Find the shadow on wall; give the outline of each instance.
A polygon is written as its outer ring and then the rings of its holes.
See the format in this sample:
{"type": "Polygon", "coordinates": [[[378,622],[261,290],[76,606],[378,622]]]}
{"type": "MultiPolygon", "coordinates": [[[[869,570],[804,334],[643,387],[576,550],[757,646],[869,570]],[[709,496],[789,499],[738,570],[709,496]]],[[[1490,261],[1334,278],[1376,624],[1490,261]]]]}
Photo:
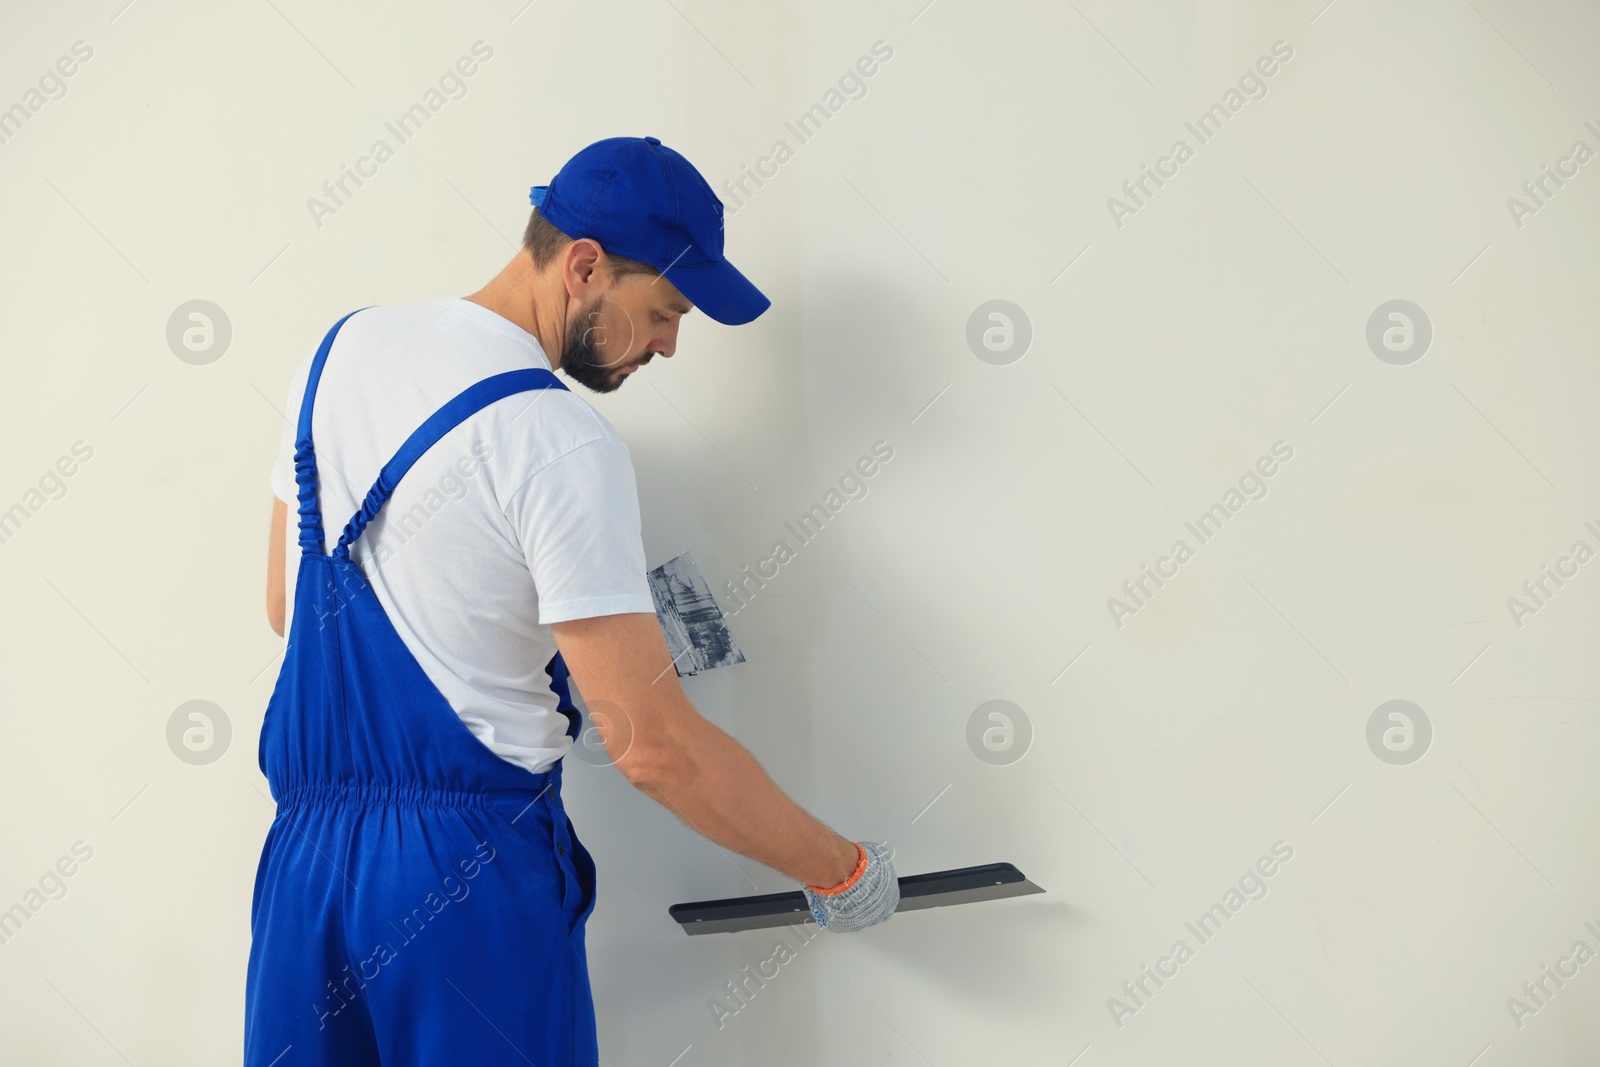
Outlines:
{"type": "MultiPolygon", "coordinates": [[[[938,349],[929,340],[946,325],[943,312],[938,321],[930,321],[928,301],[908,299],[908,291],[935,286],[940,300],[949,299],[948,288],[929,271],[925,279],[910,279],[902,285],[886,285],[878,275],[843,268],[809,289],[801,318],[802,358],[808,378],[808,409],[833,416],[818,424],[818,440],[834,442],[841,432],[863,447],[877,436],[895,440],[906,435],[909,423],[948,380],[948,353],[965,350],[960,334],[969,308],[948,308],[950,347],[938,349]]],[[[900,240],[886,230],[888,240],[900,240]]]]}
{"type": "MultiPolygon", "coordinates": [[[[707,567],[707,577],[749,662],[729,671],[724,692],[732,701],[729,729],[767,765],[784,790],[826,821],[864,798],[831,797],[826,815],[813,802],[832,781],[816,774],[822,757],[842,743],[832,735],[845,707],[854,708],[847,685],[851,671],[872,669],[869,662],[830,663],[830,606],[857,595],[844,580],[847,574],[895,566],[893,560],[865,558],[850,552],[852,530],[900,459],[893,459],[873,477],[858,478],[863,489],[803,541],[790,527],[828,494],[863,456],[882,464],[883,447],[874,456],[873,441],[887,441],[898,457],[898,439],[911,417],[904,386],[885,387],[908,348],[906,325],[914,313],[900,291],[853,271],[839,271],[797,297],[798,343],[771,361],[770,406],[759,409],[767,467],[762,473],[759,502],[736,524],[752,534],[722,538],[736,559],[770,558],[779,541],[788,543],[794,556],[740,604],[724,583],[739,576],[707,567]],[[863,379],[873,382],[864,395],[863,379]]],[[[840,833],[871,836],[872,818],[840,818],[840,833]]]]}
{"type": "MultiPolygon", "coordinates": [[[[834,744],[816,725],[836,721],[831,705],[850,702],[847,684],[850,670],[871,670],[870,663],[830,663],[829,606],[857,595],[844,580],[847,575],[895,568],[894,559],[869,558],[852,551],[852,530],[882,490],[883,477],[901,463],[900,443],[921,400],[914,402],[901,370],[911,349],[910,325],[921,312],[905,300],[903,290],[852,270],[841,270],[805,289],[797,350],[788,355],[780,374],[782,412],[763,413],[781,438],[769,452],[792,460],[783,476],[784,492],[763,503],[758,536],[747,557],[772,557],[779,541],[791,547],[794,556],[741,607],[718,575],[708,575],[726,611],[739,613],[730,625],[760,671],[735,671],[738,706],[765,710],[780,693],[786,706],[781,714],[762,711],[740,724],[770,752],[806,752],[808,768],[834,744]],[[795,524],[832,492],[839,506],[826,523],[795,524]],[[856,464],[865,458],[875,476],[861,476],[856,464]]],[[[805,776],[786,775],[786,789],[816,793],[818,783],[809,769],[805,776]]]]}
{"type": "MultiPolygon", "coordinates": [[[[1087,914],[1066,904],[1035,897],[1027,901],[996,901],[967,910],[954,908],[902,913],[872,931],[868,951],[900,975],[916,975],[917,992],[961,1002],[1004,1030],[1006,1022],[1038,1019],[1041,1012],[1086,1016],[1097,1006],[1091,987],[1096,978],[1088,969],[1063,963],[1058,945],[1079,939],[1089,925],[1087,914]],[[1055,980],[1047,990],[1026,976],[1050,973],[1055,980]]],[[[783,1047],[793,1063],[822,1063],[824,1056],[816,1021],[816,1002],[801,1004],[820,984],[813,978],[796,980],[783,975],[819,966],[796,961],[823,958],[842,935],[831,935],[808,924],[731,935],[731,947],[722,962],[732,975],[718,987],[708,987],[705,1004],[711,1033],[704,1048],[714,1052],[722,1043],[758,1033],[764,1048],[783,1047]]],[[[898,1051],[905,1036],[885,1027],[869,1036],[883,1048],[857,1048],[863,1062],[882,1062],[890,1047],[898,1051]]],[[[992,1055],[1004,1047],[1004,1041],[987,1047],[992,1055]]]]}
{"type": "Polygon", "coordinates": [[[1099,976],[1081,963],[1088,957],[1061,953],[1061,945],[1082,944],[1091,928],[1088,913],[1066,902],[1070,897],[1069,886],[1052,887],[1043,895],[898,914],[881,926],[886,933],[903,921],[892,937],[883,937],[874,948],[881,955],[896,957],[900,974],[916,974],[923,986],[934,990],[939,998],[957,999],[991,1018],[1036,1018],[1042,1005],[1036,1001],[1042,990],[1026,984],[1028,975],[1051,974],[1054,980],[1051,993],[1061,999],[1049,1008],[1094,1017],[1091,1009],[1103,1010],[1090,988],[1099,976]]]}

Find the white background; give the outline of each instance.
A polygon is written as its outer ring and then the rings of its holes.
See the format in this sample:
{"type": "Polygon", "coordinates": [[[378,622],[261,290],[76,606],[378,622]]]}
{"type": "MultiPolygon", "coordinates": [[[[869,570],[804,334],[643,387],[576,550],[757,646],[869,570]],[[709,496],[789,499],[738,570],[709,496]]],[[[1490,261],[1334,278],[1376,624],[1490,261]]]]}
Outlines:
{"type": "Polygon", "coordinates": [[[665,910],[678,901],[796,888],[770,870],[712,846],[603,767],[569,766],[568,807],[601,872],[588,941],[604,1063],[641,1065],[1588,1064],[1600,1053],[1600,962],[1590,961],[1519,1027],[1506,1002],[1581,939],[1600,952],[1600,863],[1595,859],[1599,562],[1590,561],[1519,627],[1506,602],[1600,523],[1596,460],[1599,159],[1517,226],[1506,202],[1600,125],[1600,19],[1592,5],[1475,0],[1204,5],[1114,2],[746,5],[710,0],[322,5],[296,0],[224,5],[112,0],[0,11],[0,108],[12,105],[79,39],[95,53],[0,151],[1,508],[14,504],[80,439],[94,454],[0,551],[3,622],[0,909],[17,902],[80,839],[94,854],[0,951],[0,1058],[14,1064],[219,1064],[239,1059],[250,890],[272,807],[255,761],[259,723],[282,649],[262,611],[271,464],[289,372],[339,316],[360,306],[474,292],[511,257],[528,215],[527,190],[599,137],[653,134],[689,157],[717,190],[786,139],[795,153],[728,221],[728,254],[774,301],[757,323],[735,329],[690,315],[677,352],[595,402],[631,445],[651,566],[689,549],[715,589],[760,559],[877,439],[896,454],[732,623],[749,662],[685,680],[698,708],[750,747],[786,791],[846,836],[889,840],[902,874],[1009,860],[1046,894],[902,915],[862,935],[820,935],[719,1028],[708,1002],[772,952],[776,932],[685,938],[665,910]],[[1294,458],[1135,615],[1116,626],[1106,605],[1280,439],[1294,458]],[[307,204],[478,41],[495,50],[466,86],[319,228],[307,204]],[[1367,719],[1391,698],[1424,708],[1434,738],[1416,763],[1391,766],[1367,747],[1367,719]],[[1365,342],[1368,316],[1394,298],[1424,308],[1434,339],[1419,361],[1387,364],[1365,342]],[[225,309],[234,338],[215,363],[181,362],[165,341],[168,316],[194,298],[225,309]],[[200,698],[224,709],[234,734],[220,760],[191,766],[167,747],[173,709],[200,698]],[[968,317],[993,298],[1022,307],[1033,338],[1023,358],[995,366],[967,347],[968,317]],[[1025,758],[997,767],[968,747],[968,719],[987,700],[1013,701],[1032,727],[1025,758]],[[1207,145],[1184,130],[1278,40],[1294,55],[1207,145]],[[1280,839],[1295,853],[1208,945],[1184,930],[1280,839]],[[880,39],[894,54],[808,144],[785,129],[880,39]],[[1106,203],[1182,136],[1197,154],[1119,228],[1106,203]],[[1182,937],[1196,955],[1119,1026],[1106,1002],[1182,937]]]}

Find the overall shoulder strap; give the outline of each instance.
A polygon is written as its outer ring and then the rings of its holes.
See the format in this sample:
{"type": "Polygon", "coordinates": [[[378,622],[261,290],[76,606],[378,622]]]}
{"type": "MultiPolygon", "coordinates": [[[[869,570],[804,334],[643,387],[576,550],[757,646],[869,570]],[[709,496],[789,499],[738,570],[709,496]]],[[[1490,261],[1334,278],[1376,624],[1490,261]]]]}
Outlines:
{"type": "Polygon", "coordinates": [[[507,396],[528,391],[553,388],[565,390],[566,386],[549,369],[527,368],[490,376],[467,388],[442,406],[412,433],[379,474],[358,512],[349,520],[332,554],[339,558],[348,559],[350,548],[389,498],[400,480],[416,461],[443,436],[473,414],[490,404],[507,396]]]}
{"type": "Polygon", "coordinates": [[[344,323],[357,311],[352,311],[337,321],[325,336],[310,366],[298,418],[294,464],[298,496],[299,534],[298,539],[303,553],[323,554],[324,544],[320,511],[317,497],[318,481],[311,430],[314,399],[322,371],[335,337],[344,323]]]}

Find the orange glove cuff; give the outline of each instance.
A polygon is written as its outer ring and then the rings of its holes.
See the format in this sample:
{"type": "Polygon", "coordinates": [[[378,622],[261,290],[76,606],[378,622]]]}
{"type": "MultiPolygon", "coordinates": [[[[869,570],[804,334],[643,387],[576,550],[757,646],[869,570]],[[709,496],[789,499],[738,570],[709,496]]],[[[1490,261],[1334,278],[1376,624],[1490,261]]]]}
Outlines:
{"type": "Polygon", "coordinates": [[[865,871],[868,864],[869,855],[860,844],[856,842],[856,846],[859,855],[857,864],[850,876],[845,880],[834,887],[826,888],[806,884],[807,888],[825,896],[837,895],[847,890],[859,880],[865,871]]]}

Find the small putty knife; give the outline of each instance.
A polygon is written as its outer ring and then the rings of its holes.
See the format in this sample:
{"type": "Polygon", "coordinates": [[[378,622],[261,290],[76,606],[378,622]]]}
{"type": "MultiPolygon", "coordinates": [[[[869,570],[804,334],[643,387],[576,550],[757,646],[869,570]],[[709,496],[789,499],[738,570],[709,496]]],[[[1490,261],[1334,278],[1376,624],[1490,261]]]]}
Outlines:
{"type": "Polygon", "coordinates": [[[745,657],[736,644],[708,584],[688,551],[649,571],[647,576],[662,628],[666,636],[677,674],[681,676],[693,675],[719,667],[745,662],[745,657]]]}
{"type": "MultiPolygon", "coordinates": [[[[900,901],[895,913],[950,905],[1039,893],[1046,891],[1027,879],[1013,864],[1005,862],[899,877],[900,901]]],[[[741,931],[815,922],[801,890],[676,904],[667,910],[688,935],[741,931]]]]}

